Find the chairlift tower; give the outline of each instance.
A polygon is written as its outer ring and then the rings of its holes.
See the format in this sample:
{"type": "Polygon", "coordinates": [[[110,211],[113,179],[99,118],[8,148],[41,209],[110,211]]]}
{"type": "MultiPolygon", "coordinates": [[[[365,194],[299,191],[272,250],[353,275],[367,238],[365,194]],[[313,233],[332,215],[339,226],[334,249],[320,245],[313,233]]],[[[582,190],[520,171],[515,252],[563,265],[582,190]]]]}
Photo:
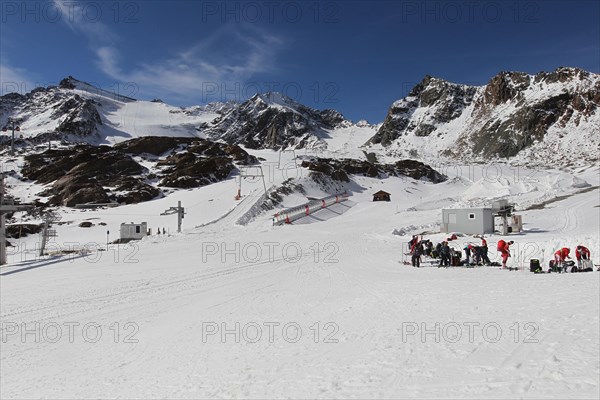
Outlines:
{"type": "Polygon", "coordinates": [[[178,214],[177,215],[178,219],[177,226],[177,232],[180,233],[181,231],[182,220],[184,217],[185,213],[184,209],[181,205],[181,201],[178,201],[178,206],[176,207],[171,207],[160,214],[161,216],[178,214]]]}
{"type": "Polygon", "coordinates": [[[52,226],[52,224],[60,220],[61,218],[60,214],[50,211],[45,213],[43,217],[44,221],[44,224],[41,236],[42,237],[39,255],[40,257],[44,255],[45,249],[49,238],[56,237],[57,234],[55,229],[50,229],[52,226]]]}
{"type": "Polygon", "coordinates": [[[298,168],[296,160],[297,160],[297,156],[295,150],[293,149],[282,149],[279,151],[278,160],[278,169],[281,169],[281,157],[283,153],[287,153],[291,152],[293,154],[293,158],[296,170],[298,168]]]}
{"type": "Polygon", "coordinates": [[[0,265],[6,264],[7,260],[6,255],[6,235],[5,214],[11,213],[19,211],[25,211],[32,208],[32,206],[26,205],[15,205],[13,199],[5,195],[5,188],[4,181],[5,175],[2,171],[0,174],[0,265]]]}
{"type": "Polygon", "coordinates": [[[514,210],[514,205],[508,205],[498,210],[497,209],[496,215],[502,218],[502,235],[506,236],[508,233],[508,217],[512,215],[512,213],[514,210]]]}
{"type": "Polygon", "coordinates": [[[256,166],[250,166],[240,167],[240,174],[238,178],[238,190],[234,200],[240,200],[241,198],[242,180],[250,178],[261,178],[262,180],[264,191],[266,195],[267,191],[266,184],[264,177],[264,173],[261,165],[256,166]],[[255,173],[250,169],[255,167],[255,173]]]}
{"type": "Polygon", "coordinates": [[[14,157],[14,149],[15,131],[19,132],[20,131],[20,127],[14,120],[10,119],[9,118],[7,125],[2,128],[3,133],[8,131],[9,130],[13,131],[12,132],[11,145],[10,155],[14,157]]]}

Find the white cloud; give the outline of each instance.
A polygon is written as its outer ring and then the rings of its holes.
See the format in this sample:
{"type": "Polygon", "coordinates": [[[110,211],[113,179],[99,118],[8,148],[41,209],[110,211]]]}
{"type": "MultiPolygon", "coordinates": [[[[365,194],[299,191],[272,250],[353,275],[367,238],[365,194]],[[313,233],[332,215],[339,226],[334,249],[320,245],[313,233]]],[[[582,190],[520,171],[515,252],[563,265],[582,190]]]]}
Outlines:
{"type": "Polygon", "coordinates": [[[282,44],[281,40],[254,30],[250,33],[245,34],[229,29],[222,29],[191,47],[169,57],[155,62],[140,64],[125,72],[119,65],[119,54],[114,47],[102,47],[97,50],[98,64],[102,71],[114,79],[136,83],[142,92],[148,92],[155,95],[169,95],[183,99],[193,97],[199,98],[204,85],[216,85],[232,88],[236,83],[242,85],[257,74],[274,70],[274,58],[282,44]]]}
{"type": "Polygon", "coordinates": [[[34,88],[34,84],[27,71],[23,69],[10,66],[10,65],[4,63],[0,65],[0,95],[3,95],[14,92],[24,94],[30,91],[34,88]]]}
{"type": "Polygon", "coordinates": [[[202,88],[207,84],[223,86],[229,88],[237,84],[242,85],[257,74],[274,70],[276,54],[283,44],[282,40],[259,30],[253,26],[240,24],[228,24],[211,33],[193,45],[170,54],[165,54],[164,58],[150,62],[127,65],[123,63],[122,54],[118,49],[118,37],[102,22],[89,23],[81,18],[82,13],[77,3],[65,3],[55,0],[55,4],[70,18],[62,18],[73,31],[84,34],[90,42],[90,46],[97,56],[97,64],[101,71],[113,79],[137,84],[140,94],[151,96],[167,96],[185,101],[191,98],[200,98],[202,88]]]}
{"type": "Polygon", "coordinates": [[[103,23],[94,19],[86,19],[85,16],[86,15],[81,2],[54,0],[54,4],[60,11],[62,16],[61,20],[75,33],[82,33],[91,41],[95,44],[113,42],[117,39],[116,35],[103,23]]]}

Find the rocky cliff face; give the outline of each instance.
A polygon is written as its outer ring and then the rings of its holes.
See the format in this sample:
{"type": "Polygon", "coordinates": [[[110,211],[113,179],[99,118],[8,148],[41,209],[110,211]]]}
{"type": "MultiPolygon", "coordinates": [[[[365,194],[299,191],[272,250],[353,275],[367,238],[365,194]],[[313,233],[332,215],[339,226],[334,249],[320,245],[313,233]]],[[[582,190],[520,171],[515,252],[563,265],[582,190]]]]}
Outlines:
{"type": "Polygon", "coordinates": [[[422,137],[431,135],[436,129],[438,125],[447,123],[461,116],[467,106],[471,104],[477,91],[476,87],[455,84],[431,77],[427,75],[418,85],[413,88],[407,97],[394,103],[388,112],[386,119],[377,133],[368,143],[373,144],[380,143],[386,147],[403,135],[412,135],[422,137]]]}
{"type": "Polygon", "coordinates": [[[407,97],[394,103],[377,134],[366,145],[380,144],[398,155],[412,151],[429,153],[430,157],[445,156],[453,158],[487,160],[520,156],[534,159],[551,161],[558,152],[572,148],[574,143],[582,143],[582,148],[577,154],[578,158],[593,161],[598,159],[600,124],[600,76],[576,68],[560,68],[552,72],[544,72],[534,75],[516,72],[502,72],[495,76],[484,86],[478,87],[454,84],[428,76],[410,92],[407,97]]]}

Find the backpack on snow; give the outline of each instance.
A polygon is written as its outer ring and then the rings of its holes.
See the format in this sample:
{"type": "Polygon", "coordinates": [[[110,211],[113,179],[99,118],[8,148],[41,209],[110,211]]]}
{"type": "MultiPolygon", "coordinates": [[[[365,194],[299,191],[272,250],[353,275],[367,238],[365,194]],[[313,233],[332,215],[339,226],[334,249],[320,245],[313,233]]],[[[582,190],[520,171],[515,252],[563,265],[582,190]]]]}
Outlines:
{"type": "Polygon", "coordinates": [[[503,251],[506,245],[506,242],[502,239],[498,241],[497,246],[497,251],[503,251]]]}

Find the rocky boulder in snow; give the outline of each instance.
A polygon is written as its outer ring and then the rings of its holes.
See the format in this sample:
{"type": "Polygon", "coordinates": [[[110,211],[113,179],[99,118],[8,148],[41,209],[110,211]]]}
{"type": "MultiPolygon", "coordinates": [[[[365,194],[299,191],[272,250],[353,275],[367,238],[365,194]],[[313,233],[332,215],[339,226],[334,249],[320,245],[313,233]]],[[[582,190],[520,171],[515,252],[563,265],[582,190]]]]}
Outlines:
{"type": "Polygon", "coordinates": [[[231,145],[200,139],[193,139],[183,146],[182,151],[175,152],[157,163],[158,166],[166,167],[162,170],[162,179],[159,184],[160,186],[182,188],[192,188],[207,185],[225,179],[235,168],[234,162],[240,165],[248,165],[256,163],[257,159],[249,154],[237,145],[231,145]]]}
{"type": "Polygon", "coordinates": [[[114,200],[121,204],[133,204],[151,200],[160,196],[162,192],[157,188],[146,183],[141,179],[130,176],[120,176],[114,184],[115,188],[114,200]]]}
{"type": "Polygon", "coordinates": [[[114,148],[125,153],[137,155],[148,154],[156,156],[168,154],[179,151],[187,151],[202,156],[219,156],[230,157],[237,163],[241,165],[248,165],[256,163],[257,159],[249,154],[239,146],[214,142],[199,138],[192,138],[170,137],[147,136],[133,139],[115,145],[114,148]]]}

